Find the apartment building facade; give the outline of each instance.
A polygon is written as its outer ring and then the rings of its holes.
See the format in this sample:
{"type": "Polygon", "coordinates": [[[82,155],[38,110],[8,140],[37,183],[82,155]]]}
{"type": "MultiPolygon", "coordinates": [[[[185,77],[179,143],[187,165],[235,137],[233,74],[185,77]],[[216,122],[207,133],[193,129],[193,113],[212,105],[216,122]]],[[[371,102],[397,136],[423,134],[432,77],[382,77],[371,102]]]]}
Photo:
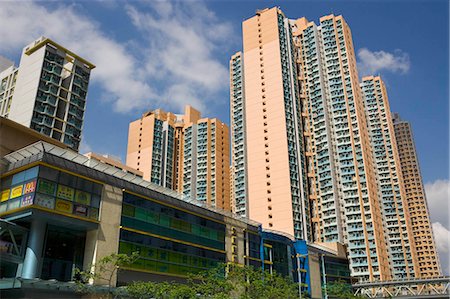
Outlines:
{"type": "Polygon", "coordinates": [[[143,172],[144,179],[161,186],[174,190],[183,194],[187,200],[197,200],[218,208],[231,211],[230,199],[229,158],[229,134],[228,127],[218,119],[201,118],[200,112],[190,106],[186,106],[184,115],[168,113],[160,109],[145,113],[140,119],[130,123],[129,129],[126,165],[143,172]]]}
{"type": "Polygon", "coordinates": [[[377,177],[378,191],[379,196],[386,228],[386,236],[394,278],[420,277],[420,273],[417,263],[416,253],[408,207],[408,203],[406,197],[400,163],[387,93],[384,83],[380,77],[367,76],[362,78],[361,87],[364,97],[364,107],[367,118],[367,123],[373,151],[374,165],[374,169],[377,177]]]}
{"type": "Polygon", "coordinates": [[[293,40],[289,21],[278,8],[259,10],[255,16],[243,22],[243,52],[235,54],[230,61],[231,95],[231,115],[233,150],[234,181],[236,204],[236,211],[262,223],[265,228],[283,231],[292,235],[299,239],[310,240],[309,189],[305,165],[304,144],[301,114],[293,40]],[[246,188],[244,194],[239,188],[246,188]]]}
{"type": "Polygon", "coordinates": [[[236,211],[260,222],[266,227],[293,234],[298,238],[322,242],[339,242],[347,245],[352,276],[362,281],[372,281],[414,277],[418,275],[417,260],[403,194],[402,179],[398,173],[399,167],[392,127],[380,133],[379,126],[389,126],[389,105],[385,91],[378,98],[363,94],[364,84],[360,86],[353,43],[350,28],[342,16],[327,15],[321,18],[319,26],[305,18],[289,20],[278,7],[258,11],[256,15],[243,22],[243,51],[233,55],[230,61],[230,108],[231,114],[233,183],[236,211]],[[241,187],[243,192],[236,191],[241,187]]]}
{"type": "Polygon", "coordinates": [[[392,118],[400,164],[401,173],[403,177],[406,204],[403,206],[407,207],[411,224],[413,240],[415,246],[417,258],[417,267],[421,277],[428,278],[442,275],[442,270],[440,264],[430,218],[419,162],[414,140],[412,128],[410,123],[400,118],[399,114],[394,114],[392,118]]]}
{"type": "Polygon", "coordinates": [[[41,37],[24,48],[18,69],[12,66],[0,74],[1,116],[6,117],[66,144],[74,150],[78,150],[81,139],[90,73],[95,66],[88,61],[46,37],[41,37]]]}
{"type": "Polygon", "coordinates": [[[373,169],[373,161],[362,96],[359,84],[356,61],[350,29],[342,16],[329,15],[320,18],[320,26],[303,18],[293,21],[295,39],[298,47],[299,67],[301,75],[300,87],[305,90],[306,101],[309,112],[309,121],[314,147],[313,152],[317,186],[319,197],[317,210],[320,210],[319,227],[315,228],[317,239],[323,242],[338,241],[347,244],[353,277],[367,281],[391,279],[391,267],[384,232],[383,218],[377,192],[376,176],[373,169]]]}

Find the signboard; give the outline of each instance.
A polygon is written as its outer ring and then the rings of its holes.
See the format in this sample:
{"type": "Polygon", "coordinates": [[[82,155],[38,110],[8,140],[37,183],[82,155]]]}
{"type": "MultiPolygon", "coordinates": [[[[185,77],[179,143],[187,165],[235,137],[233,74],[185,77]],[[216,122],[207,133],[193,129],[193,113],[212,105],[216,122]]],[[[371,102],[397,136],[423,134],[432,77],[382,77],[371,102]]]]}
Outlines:
{"type": "Polygon", "coordinates": [[[36,193],[34,201],[35,204],[49,209],[54,209],[55,207],[55,198],[51,196],[38,193],[36,193]]]}
{"type": "Polygon", "coordinates": [[[10,199],[15,198],[21,196],[23,192],[23,185],[18,185],[20,186],[17,186],[13,188],[12,187],[11,193],[10,199]]]}
{"type": "Polygon", "coordinates": [[[93,219],[98,220],[99,214],[99,209],[95,208],[90,208],[89,211],[89,218],[93,219]]]}
{"type": "Polygon", "coordinates": [[[74,205],[70,202],[65,200],[57,199],[56,202],[56,207],[55,209],[61,212],[68,213],[72,214],[73,206],[74,205]]]}
{"type": "Polygon", "coordinates": [[[66,199],[72,201],[74,196],[75,190],[72,188],[62,185],[58,185],[57,193],[57,197],[59,198],[66,199]]]}
{"type": "Polygon", "coordinates": [[[10,200],[8,201],[8,205],[7,210],[12,210],[20,207],[21,200],[20,198],[16,198],[18,199],[10,200]]]}
{"type": "Polygon", "coordinates": [[[25,183],[24,194],[26,194],[30,193],[35,192],[36,186],[36,182],[35,180],[27,183],[25,183]]]}
{"type": "Polygon", "coordinates": [[[83,191],[77,190],[75,194],[75,202],[86,205],[90,205],[91,201],[91,194],[83,191]]]}
{"type": "Polygon", "coordinates": [[[56,184],[52,182],[40,179],[39,180],[38,187],[38,191],[49,195],[55,195],[56,188],[56,184]]]}
{"type": "Polygon", "coordinates": [[[86,206],[77,204],[74,204],[74,214],[80,216],[87,217],[88,215],[88,208],[86,206]]]}
{"type": "Polygon", "coordinates": [[[33,202],[34,194],[30,194],[32,195],[25,195],[22,199],[21,203],[21,207],[23,207],[28,206],[33,204],[33,202]]]}
{"type": "Polygon", "coordinates": [[[10,189],[7,189],[3,191],[0,194],[0,202],[3,202],[8,200],[9,199],[10,189]]]}

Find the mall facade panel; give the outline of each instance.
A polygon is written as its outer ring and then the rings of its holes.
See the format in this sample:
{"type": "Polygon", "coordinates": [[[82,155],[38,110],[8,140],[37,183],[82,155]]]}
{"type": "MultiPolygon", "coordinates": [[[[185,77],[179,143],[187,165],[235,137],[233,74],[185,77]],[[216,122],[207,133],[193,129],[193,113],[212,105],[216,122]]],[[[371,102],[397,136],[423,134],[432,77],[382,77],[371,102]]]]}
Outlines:
{"type": "Polygon", "coordinates": [[[66,144],[75,150],[79,148],[81,139],[90,73],[95,66],[83,58],[46,37],[41,37],[24,48],[22,54],[19,67],[12,66],[0,73],[0,116],[6,117],[48,136],[66,144]]]}
{"type": "Polygon", "coordinates": [[[129,128],[127,156],[126,164],[142,172],[144,179],[156,184],[176,191],[183,194],[187,200],[196,200],[204,202],[212,206],[226,210],[231,211],[230,199],[229,136],[228,127],[218,119],[202,118],[199,112],[190,106],[186,106],[184,115],[175,114],[158,109],[144,114],[140,119],[130,123],[129,128]]]}
{"type": "Polygon", "coordinates": [[[416,250],[417,258],[417,267],[421,277],[428,278],[442,276],[442,271],[431,224],[430,217],[419,162],[414,140],[412,128],[410,123],[400,118],[399,114],[393,114],[393,124],[400,164],[399,168],[403,177],[406,204],[404,206],[409,210],[409,218],[412,229],[412,235],[416,250]]]}

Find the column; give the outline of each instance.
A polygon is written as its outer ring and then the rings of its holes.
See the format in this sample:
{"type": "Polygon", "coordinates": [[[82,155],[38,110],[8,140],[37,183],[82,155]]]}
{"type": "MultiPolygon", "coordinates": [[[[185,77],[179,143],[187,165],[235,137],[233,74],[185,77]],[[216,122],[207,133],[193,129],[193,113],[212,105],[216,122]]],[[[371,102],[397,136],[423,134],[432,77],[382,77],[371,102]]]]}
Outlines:
{"type": "Polygon", "coordinates": [[[42,263],[42,256],[44,241],[46,230],[46,222],[41,219],[34,219],[31,224],[31,228],[30,228],[27,246],[23,267],[22,274],[22,278],[31,279],[37,278],[41,275],[38,272],[42,263]]]}

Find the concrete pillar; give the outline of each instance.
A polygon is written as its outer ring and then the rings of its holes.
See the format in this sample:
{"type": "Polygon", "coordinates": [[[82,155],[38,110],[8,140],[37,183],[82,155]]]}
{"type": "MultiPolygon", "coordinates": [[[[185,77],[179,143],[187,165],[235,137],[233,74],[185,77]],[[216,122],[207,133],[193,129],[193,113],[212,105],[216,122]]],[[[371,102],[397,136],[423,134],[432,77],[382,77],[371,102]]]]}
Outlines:
{"type": "MultiPolygon", "coordinates": [[[[95,264],[104,257],[109,255],[118,253],[122,205],[122,189],[108,185],[104,185],[102,193],[100,213],[100,223],[97,229],[86,232],[86,239],[83,266],[84,270],[86,271],[95,269],[95,264]]],[[[89,282],[98,285],[110,284],[112,287],[116,287],[117,275],[113,275],[110,281],[108,275],[101,275],[94,281],[89,282]]]]}
{"type": "Polygon", "coordinates": [[[34,219],[31,224],[26,251],[23,267],[22,274],[22,278],[31,279],[38,278],[40,275],[39,271],[42,263],[42,256],[44,241],[46,230],[46,222],[41,219],[34,219]]]}

